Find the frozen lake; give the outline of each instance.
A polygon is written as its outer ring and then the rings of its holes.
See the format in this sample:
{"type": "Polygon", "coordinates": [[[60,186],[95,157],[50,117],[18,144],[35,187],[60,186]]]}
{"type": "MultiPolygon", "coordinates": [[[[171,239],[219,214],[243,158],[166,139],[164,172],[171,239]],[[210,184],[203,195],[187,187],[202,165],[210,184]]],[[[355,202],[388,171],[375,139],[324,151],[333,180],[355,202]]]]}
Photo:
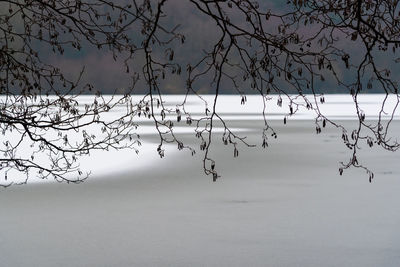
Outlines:
{"type": "MultiPolygon", "coordinates": [[[[400,206],[400,172],[398,165],[400,154],[387,152],[377,148],[363,149],[360,159],[376,173],[371,185],[365,173],[359,170],[345,171],[342,177],[338,175],[339,162],[349,159],[351,153],[340,140],[341,131],[329,126],[316,136],[312,116],[307,110],[299,111],[298,116],[290,117],[286,126],[282,121],[289,108],[284,103],[280,109],[272,99],[269,117],[278,134],[278,139],[271,142],[267,151],[260,148],[241,149],[239,158],[233,158],[231,149],[216,141],[212,154],[222,177],[215,183],[202,172],[201,155],[191,156],[188,151],[179,151],[174,147],[167,147],[165,158],[160,159],[155,151],[157,136],[153,134],[150,124],[143,120],[144,127],[139,129],[145,144],[138,156],[131,151],[98,153],[84,160],[84,165],[93,170],[93,176],[83,184],[71,185],[50,182],[11,187],[0,191],[0,246],[1,266],[248,266],[400,266],[400,206]]],[[[248,105],[240,106],[240,97],[225,96],[220,99],[225,109],[221,111],[232,127],[247,137],[249,142],[260,144],[262,123],[258,114],[260,106],[256,97],[248,96],[248,105]]],[[[350,128],[355,126],[350,97],[326,95],[323,112],[350,128]]],[[[368,120],[376,119],[373,115],[379,107],[379,95],[363,97],[360,102],[368,120]]],[[[197,148],[198,144],[189,128],[182,126],[176,130],[182,139],[197,148]]],[[[193,99],[188,105],[193,113],[201,113],[204,107],[193,99]]],[[[400,126],[398,114],[392,128],[395,137],[399,138],[400,126]]],[[[177,96],[168,96],[171,103],[177,96]]]]}
{"type": "MultiPolygon", "coordinates": [[[[149,119],[142,117],[137,118],[140,125],[137,131],[146,141],[150,138],[151,142],[144,142],[144,146],[138,156],[129,150],[123,151],[97,152],[89,158],[83,158],[81,167],[92,170],[94,174],[98,173],[102,175],[125,171],[144,167],[147,168],[150,163],[157,159],[159,154],[155,153],[157,140],[153,125],[149,119]],[[112,163],[107,159],[118,156],[119,160],[112,163]],[[106,164],[98,164],[102,161],[106,164]]],[[[241,97],[234,95],[223,95],[218,98],[217,112],[225,119],[235,132],[245,136],[249,132],[260,138],[253,142],[260,146],[261,133],[263,128],[262,119],[263,102],[259,95],[248,95],[246,105],[241,105],[241,97]]],[[[350,95],[324,95],[325,103],[321,105],[319,97],[315,99],[308,97],[313,105],[318,105],[321,112],[329,118],[337,122],[357,120],[357,114],[353,100],[350,95]]],[[[315,119],[316,115],[314,111],[308,110],[303,106],[299,106],[299,110],[291,117],[288,98],[282,97],[282,106],[277,105],[278,96],[271,96],[267,103],[266,112],[267,121],[282,121],[285,116],[289,125],[291,121],[307,121],[310,128],[310,135],[313,136],[314,126],[311,122],[315,119]]],[[[358,100],[360,109],[364,112],[367,121],[374,121],[378,119],[378,115],[382,109],[381,117],[385,120],[391,118],[393,109],[397,104],[398,98],[392,95],[387,98],[383,110],[382,105],[386,95],[359,95],[358,100]]],[[[203,95],[201,99],[195,96],[189,96],[185,108],[194,118],[199,118],[204,116],[205,107],[211,108],[214,99],[212,95],[203,95]],[[203,103],[207,100],[208,106],[203,103]]],[[[184,96],[180,95],[167,95],[163,98],[167,108],[174,110],[176,106],[182,103],[184,96]]],[[[175,133],[183,135],[194,135],[194,129],[182,122],[174,127],[175,133]]],[[[175,145],[166,145],[168,154],[179,153],[175,145]]],[[[214,129],[214,133],[220,133],[224,130],[218,122],[214,129]]],[[[400,111],[398,108],[394,114],[393,120],[400,120],[400,111]]],[[[90,102],[93,98],[84,95],[82,103],[90,102]]],[[[176,121],[176,116],[173,111],[167,118],[176,121]]],[[[301,104],[305,102],[300,99],[293,99],[296,103],[301,104]]],[[[400,138],[399,133],[394,130],[394,137],[400,138]]],[[[132,99],[139,101],[143,96],[137,96],[132,99]]],[[[283,128],[282,133],[291,132],[283,128]]],[[[188,140],[193,143],[197,140],[188,140]]],[[[339,130],[334,134],[340,134],[339,130]]]]}

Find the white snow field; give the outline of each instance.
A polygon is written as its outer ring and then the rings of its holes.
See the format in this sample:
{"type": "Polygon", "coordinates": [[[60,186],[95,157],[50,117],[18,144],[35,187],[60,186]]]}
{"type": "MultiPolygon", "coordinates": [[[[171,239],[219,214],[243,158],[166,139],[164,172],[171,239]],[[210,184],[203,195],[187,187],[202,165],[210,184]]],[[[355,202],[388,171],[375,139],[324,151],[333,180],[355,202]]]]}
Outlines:
{"type": "MultiPolygon", "coordinates": [[[[284,101],[282,108],[276,107],[276,99],[271,100],[267,115],[279,138],[271,140],[266,150],[260,148],[263,122],[258,114],[260,107],[257,96],[247,96],[248,104],[241,106],[239,96],[220,96],[221,112],[230,126],[251,143],[258,144],[256,148],[239,147],[240,156],[233,159],[233,148],[223,145],[220,140],[221,127],[217,131],[211,155],[216,161],[216,168],[221,176],[215,183],[203,173],[198,140],[194,137],[191,129],[179,124],[176,132],[184,141],[197,149],[198,153],[193,158],[188,151],[178,151],[175,145],[167,147],[165,157],[161,160],[156,153],[157,137],[148,122],[139,128],[144,144],[138,156],[132,151],[111,151],[94,154],[84,159],[82,165],[92,170],[92,176],[82,184],[66,184],[49,181],[0,189],[0,266],[250,266],[299,266],[316,267],[325,266],[400,267],[400,154],[362,146],[359,159],[374,171],[376,177],[370,185],[366,172],[356,169],[345,171],[341,177],[338,172],[339,162],[350,159],[350,151],[341,141],[341,131],[328,125],[319,136],[315,134],[314,118],[305,108],[283,125],[283,116],[289,112],[284,101]]],[[[351,129],[355,126],[353,106],[348,96],[325,95],[326,103],[321,107],[326,114],[351,129]]],[[[380,95],[360,96],[361,108],[372,123],[379,109],[380,95]]],[[[399,114],[396,113],[391,131],[393,138],[399,140],[400,130],[399,114]]],[[[189,99],[188,108],[199,115],[205,108],[195,99],[189,99]]],[[[167,101],[178,102],[179,96],[168,96],[167,101]]]]}

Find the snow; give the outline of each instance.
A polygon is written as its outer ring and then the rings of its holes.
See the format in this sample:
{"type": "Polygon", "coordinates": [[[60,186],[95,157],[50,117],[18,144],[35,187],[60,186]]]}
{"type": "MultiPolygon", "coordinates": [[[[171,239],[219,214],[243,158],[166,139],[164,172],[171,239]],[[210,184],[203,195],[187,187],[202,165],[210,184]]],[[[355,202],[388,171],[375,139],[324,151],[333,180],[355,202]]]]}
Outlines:
{"type": "MultiPolygon", "coordinates": [[[[83,156],[80,160],[80,166],[82,170],[90,170],[93,177],[101,176],[111,173],[131,170],[135,168],[144,168],[159,157],[156,152],[157,144],[145,144],[138,155],[131,150],[94,151],[90,156],[83,156]],[[109,157],[118,158],[118,160],[110,162],[109,157]]],[[[264,104],[261,97],[257,95],[247,95],[245,105],[241,105],[241,97],[236,95],[222,95],[217,97],[217,111],[225,121],[259,121],[263,120],[262,113],[264,104]]],[[[333,120],[350,120],[358,119],[353,99],[350,95],[324,95],[325,103],[321,105],[319,97],[314,99],[313,96],[306,96],[313,106],[318,106],[322,114],[333,120]]],[[[299,110],[292,116],[289,112],[289,98],[282,96],[282,107],[276,104],[279,96],[273,94],[266,102],[266,117],[268,121],[282,121],[285,116],[290,121],[303,120],[307,121],[315,119],[316,115],[314,111],[306,109],[305,106],[299,106],[299,110]]],[[[365,113],[366,120],[377,120],[385,95],[374,94],[376,95],[358,95],[359,108],[365,113]]],[[[194,118],[204,117],[206,108],[212,109],[212,104],[216,96],[211,95],[204,95],[200,97],[189,95],[186,100],[185,110],[194,118]]],[[[181,95],[165,95],[162,99],[165,106],[173,111],[166,118],[175,121],[176,117],[175,108],[179,108],[183,111],[180,105],[183,101],[185,96],[181,95]]],[[[141,136],[156,136],[154,125],[148,125],[152,120],[142,116],[135,119],[139,126],[135,132],[141,136]]],[[[398,99],[396,95],[388,95],[384,108],[387,113],[380,113],[383,119],[391,119],[392,111],[396,106],[398,99]]],[[[104,119],[112,119],[123,114],[125,108],[122,104],[110,112],[102,115],[104,119]]],[[[180,126],[179,124],[174,127],[174,131],[177,135],[194,133],[195,127],[180,126]]],[[[94,96],[79,96],[77,100],[81,106],[93,103],[94,96]]],[[[20,151],[21,155],[28,154],[30,150],[30,143],[26,142],[20,151]]],[[[34,183],[53,182],[53,180],[44,180],[31,178],[29,182],[34,183]]],[[[171,145],[166,145],[168,153],[172,155],[178,151],[171,145]]],[[[14,181],[24,181],[24,177],[10,171],[11,177],[19,176],[14,181]]],[[[238,133],[250,130],[239,126],[231,129],[238,133]]],[[[304,99],[290,96],[293,101],[299,104],[304,104],[304,99]]],[[[145,96],[133,95],[133,100],[138,103],[145,96]]],[[[398,120],[400,116],[399,110],[395,109],[393,120],[398,120]]],[[[43,155],[38,155],[37,160],[46,162],[47,158],[43,155]]],[[[214,127],[214,133],[221,133],[224,128],[214,127]]],[[[14,132],[12,136],[5,136],[10,140],[18,140],[14,132]]],[[[97,133],[95,127],[89,127],[86,131],[97,133]]],[[[113,97],[105,95],[104,100],[109,101],[113,97]]],[[[119,99],[123,96],[114,96],[114,101],[119,99]]],[[[2,97],[0,101],[4,102],[6,98],[2,97]]],[[[185,114],[181,120],[185,121],[185,114]]],[[[70,135],[70,139],[75,138],[70,135]]]]}

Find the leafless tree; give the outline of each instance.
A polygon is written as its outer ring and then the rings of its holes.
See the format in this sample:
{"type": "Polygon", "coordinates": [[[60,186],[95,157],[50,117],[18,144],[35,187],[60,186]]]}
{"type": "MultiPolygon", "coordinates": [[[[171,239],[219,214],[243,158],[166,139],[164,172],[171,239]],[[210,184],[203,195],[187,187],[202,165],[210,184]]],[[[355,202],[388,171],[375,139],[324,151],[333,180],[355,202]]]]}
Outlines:
{"type": "Polygon", "coordinates": [[[38,175],[42,178],[53,177],[59,181],[80,182],[88,176],[79,169],[77,156],[101,149],[133,147],[135,151],[140,144],[139,136],[135,135],[135,117],[142,115],[151,119],[159,136],[158,154],[163,157],[165,143],[176,143],[179,149],[188,149],[194,153],[196,149],[185,145],[173,131],[174,122],[168,115],[173,114],[178,122],[184,120],[195,127],[195,135],[200,141],[200,150],[204,150],[203,167],[206,175],[212,175],[214,181],[219,177],[215,164],[209,153],[215,141],[213,127],[217,122],[224,126],[222,142],[233,148],[234,156],[238,156],[239,145],[250,146],[245,137],[233,132],[217,111],[218,98],[224,88],[229,87],[238,92],[242,103],[246,102],[246,93],[257,93],[264,102],[264,109],[260,111],[264,119],[261,144],[266,148],[270,138],[277,138],[277,133],[267,121],[267,106],[271,104],[270,95],[278,95],[277,105],[282,105],[282,98],[289,102],[289,110],[284,120],[296,113],[301,106],[314,111],[316,132],[320,133],[327,124],[332,124],[341,131],[344,144],[353,151],[350,160],[342,163],[339,173],[350,167],[364,168],[372,181],[373,173],[356,159],[360,144],[364,140],[369,146],[378,145],[393,152],[400,146],[387,135],[399,102],[396,77],[392,77],[398,60],[394,60],[400,40],[398,1],[321,0],[294,0],[279,8],[261,1],[239,0],[126,0],[114,1],[100,0],[0,1],[0,82],[1,86],[0,125],[3,136],[0,162],[5,174],[3,186],[11,185],[13,181],[7,180],[7,171],[16,170],[26,174],[26,181],[30,175],[38,175]],[[100,89],[81,81],[85,73],[83,67],[81,74],[72,79],[49,59],[50,54],[57,57],[83,49],[94,49],[111,52],[115,60],[121,59],[131,80],[123,96],[103,97],[100,89]],[[347,129],[324,115],[319,109],[324,100],[323,92],[330,93],[332,86],[352,95],[358,118],[358,128],[349,133],[347,129]],[[367,121],[358,101],[359,94],[373,87],[387,94],[376,122],[367,121]],[[199,35],[190,25],[190,17],[196,17],[214,25],[212,37],[207,38],[207,46],[191,52],[197,56],[187,56],[184,51],[185,44],[199,35]],[[167,107],[163,99],[165,80],[177,75],[185,81],[185,99],[173,109],[167,107]],[[200,118],[194,117],[185,109],[188,95],[196,95],[200,98],[199,90],[205,83],[214,95],[213,103],[204,102],[204,115],[200,118]],[[105,114],[121,104],[125,111],[116,118],[105,118],[105,114]],[[178,22],[171,9],[185,7],[190,12],[178,22]],[[132,101],[131,96],[139,86],[147,92],[138,103],[132,101]],[[97,96],[90,103],[80,104],[79,95],[91,92],[97,96]],[[392,93],[396,98],[396,104],[387,117],[386,100],[392,93]],[[46,152],[47,165],[35,157],[46,152]],[[77,171],[77,178],[68,178],[67,173],[77,171]],[[29,152],[20,151],[27,143],[29,152]],[[342,75],[342,69],[346,69],[346,75],[342,75]],[[381,59],[390,59],[390,64],[381,59]]]}

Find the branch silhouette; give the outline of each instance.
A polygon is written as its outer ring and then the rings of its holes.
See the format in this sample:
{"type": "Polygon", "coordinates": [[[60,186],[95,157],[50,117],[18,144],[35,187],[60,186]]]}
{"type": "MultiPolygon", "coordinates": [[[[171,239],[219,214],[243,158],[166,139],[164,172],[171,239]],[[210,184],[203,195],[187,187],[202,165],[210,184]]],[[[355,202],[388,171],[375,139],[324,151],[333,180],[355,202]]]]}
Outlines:
{"type": "Polygon", "coordinates": [[[283,116],[284,123],[302,107],[315,112],[315,127],[318,135],[329,123],[341,131],[343,143],[352,151],[350,160],[342,162],[339,173],[351,167],[364,169],[372,181],[373,172],[357,160],[361,142],[380,146],[385,150],[396,151],[400,145],[388,135],[399,103],[398,86],[394,73],[400,60],[394,60],[400,41],[398,1],[331,1],[298,0],[288,1],[284,8],[269,7],[261,1],[239,0],[191,0],[183,3],[170,0],[153,0],[107,1],[103,0],[27,1],[0,1],[0,95],[0,128],[4,137],[0,147],[0,164],[5,176],[1,184],[4,188],[16,182],[6,175],[13,170],[26,175],[25,184],[32,175],[45,179],[51,176],[58,181],[79,183],[90,175],[79,168],[79,157],[97,150],[132,148],[137,152],[141,142],[136,130],[138,126],[137,117],[143,116],[152,120],[159,139],[158,154],[163,157],[165,144],[175,143],[179,150],[188,149],[193,154],[197,151],[182,141],[174,132],[173,115],[178,123],[182,120],[194,127],[194,134],[199,140],[204,172],[216,181],[219,176],[215,160],[209,155],[215,140],[214,127],[218,124],[223,126],[222,143],[232,148],[234,157],[239,156],[239,148],[255,146],[234,131],[218,112],[219,95],[228,88],[239,95],[241,104],[246,104],[248,93],[258,94],[263,103],[262,147],[267,148],[269,140],[277,138],[277,132],[266,119],[272,94],[277,96],[277,105],[281,107],[284,99],[288,104],[289,112],[283,116]],[[68,71],[56,65],[51,57],[60,58],[94,49],[100,53],[111,53],[115,62],[122,62],[130,81],[123,94],[104,95],[94,81],[84,82],[86,70],[82,65],[80,74],[72,79],[68,71]],[[320,107],[325,101],[323,93],[337,92],[332,87],[351,94],[358,119],[357,129],[351,131],[322,113],[320,107]],[[377,121],[367,121],[359,102],[359,94],[372,89],[385,93],[377,121]],[[185,84],[183,101],[171,109],[164,100],[166,82],[178,76],[185,84]],[[191,15],[214,26],[209,35],[198,32],[189,19],[176,16],[170,10],[177,6],[187,7],[191,15]],[[186,109],[189,95],[195,95],[204,101],[204,114],[196,118],[186,109]],[[184,44],[198,41],[199,37],[206,39],[205,46],[191,52],[192,56],[187,55],[184,44]],[[205,102],[200,93],[205,84],[214,96],[212,103],[205,102]],[[146,92],[140,101],[133,101],[133,95],[139,88],[146,92]],[[89,103],[80,103],[82,94],[95,94],[89,103]],[[393,95],[396,99],[395,107],[388,107],[388,98],[393,95]],[[107,116],[114,109],[122,109],[118,116],[107,116]],[[391,59],[391,63],[382,63],[382,57],[391,59]]]}

